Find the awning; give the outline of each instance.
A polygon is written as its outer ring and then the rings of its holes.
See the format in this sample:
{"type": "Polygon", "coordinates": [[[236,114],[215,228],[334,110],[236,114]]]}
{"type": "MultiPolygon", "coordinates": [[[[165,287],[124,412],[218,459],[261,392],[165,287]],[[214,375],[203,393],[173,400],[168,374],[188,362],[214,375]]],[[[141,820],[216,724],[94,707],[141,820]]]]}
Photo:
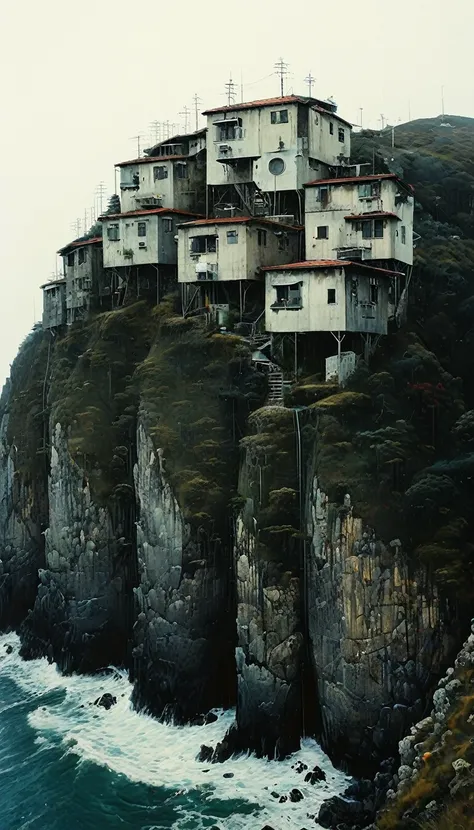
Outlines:
{"type": "Polygon", "coordinates": [[[277,274],[271,277],[271,286],[296,286],[302,284],[302,279],[299,277],[289,275],[281,274],[277,274]]]}
{"type": "Polygon", "coordinates": [[[234,117],[225,118],[223,119],[219,119],[213,122],[213,125],[235,124],[240,124],[240,118],[234,116],[234,117]]]}

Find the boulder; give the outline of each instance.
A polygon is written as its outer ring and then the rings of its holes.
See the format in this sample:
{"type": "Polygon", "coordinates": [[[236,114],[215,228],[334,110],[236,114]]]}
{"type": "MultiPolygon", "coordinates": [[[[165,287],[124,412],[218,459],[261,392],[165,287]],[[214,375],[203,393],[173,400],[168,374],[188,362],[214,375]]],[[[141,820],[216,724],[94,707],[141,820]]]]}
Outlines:
{"type": "Polygon", "coordinates": [[[94,701],[94,705],[102,707],[108,710],[117,703],[117,698],[109,693],[105,693],[94,701]]]}

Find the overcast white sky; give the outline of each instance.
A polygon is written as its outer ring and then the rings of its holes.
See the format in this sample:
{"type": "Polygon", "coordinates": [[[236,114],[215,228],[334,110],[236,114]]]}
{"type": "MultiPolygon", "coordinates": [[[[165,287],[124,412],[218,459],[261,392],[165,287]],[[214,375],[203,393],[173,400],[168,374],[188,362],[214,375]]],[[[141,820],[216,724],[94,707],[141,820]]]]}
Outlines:
{"type": "Polygon", "coordinates": [[[364,126],[378,126],[381,112],[392,121],[440,114],[443,84],[447,113],[474,116],[472,32],[474,28],[474,6],[469,0],[339,0],[327,3],[283,0],[176,0],[141,0],[137,4],[118,0],[3,0],[0,13],[1,141],[0,189],[1,203],[0,386],[19,345],[41,313],[40,287],[56,268],[56,250],[76,236],[70,225],[94,204],[94,190],[101,180],[113,192],[115,162],[136,156],[136,142],[129,139],[139,133],[148,134],[152,120],[183,122],[178,114],[197,92],[202,100],[202,109],[224,103],[224,85],[231,71],[239,84],[242,72],[245,101],[279,94],[279,80],[272,74],[274,62],[281,56],[291,65],[286,91],[305,92],[304,79],[310,70],[317,80],[312,94],[324,98],[333,95],[342,116],[358,124],[362,106],[364,126]]]}

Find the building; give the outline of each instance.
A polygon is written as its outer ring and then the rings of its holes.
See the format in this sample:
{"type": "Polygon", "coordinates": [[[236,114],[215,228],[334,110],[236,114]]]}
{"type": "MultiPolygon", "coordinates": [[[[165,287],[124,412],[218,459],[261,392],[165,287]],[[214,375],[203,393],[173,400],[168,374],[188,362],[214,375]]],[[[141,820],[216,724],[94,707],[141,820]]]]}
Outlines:
{"type": "Polygon", "coordinates": [[[261,100],[208,110],[204,113],[208,120],[207,145],[207,178],[209,204],[214,209],[227,202],[248,214],[293,214],[302,222],[302,187],[307,182],[327,175],[349,161],[350,153],[351,125],[337,114],[335,104],[297,95],[261,100]]]}
{"type": "Polygon", "coordinates": [[[171,286],[176,283],[177,259],[177,226],[184,221],[196,218],[196,214],[169,208],[153,208],[155,209],[131,211],[127,213],[105,215],[99,218],[103,225],[103,254],[104,268],[110,273],[117,302],[121,303],[125,297],[122,287],[128,291],[134,284],[137,297],[148,293],[158,301],[171,286]]]}
{"type": "Polygon", "coordinates": [[[43,305],[42,326],[44,330],[49,329],[54,329],[66,323],[66,279],[59,279],[47,283],[41,286],[43,293],[43,305]]]}
{"type": "Polygon", "coordinates": [[[316,260],[345,259],[366,261],[391,267],[398,271],[406,270],[405,266],[411,266],[413,262],[413,226],[414,198],[412,188],[394,174],[377,174],[316,180],[305,185],[305,243],[307,259],[316,260]]]}
{"type": "Polygon", "coordinates": [[[336,332],[357,332],[367,334],[386,334],[389,315],[389,291],[391,279],[394,275],[391,271],[356,262],[342,260],[324,261],[317,260],[300,262],[264,268],[266,285],[265,296],[265,309],[266,331],[273,333],[336,332]]]}
{"type": "Polygon", "coordinates": [[[206,128],[189,135],[174,137],[158,144],[146,151],[147,155],[141,158],[120,162],[116,166],[120,171],[121,204],[123,212],[163,207],[200,213],[205,213],[206,197],[206,128]]]}
{"type": "Polygon", "coordinates": [[[238,217],[202,219],[180,225],[178,232],[178,282],[191,283],[204,281],[219,282],[261,280],[261,269],[264,265],[290,263],[298,254],[303,229],[269,220],[262,217],[238,217]]]}
{"type": "Polygon", "coordinates": [[[67,324],[69,325],[78,320],[87,318],[92,305],[98,308],[103,307],[110,308],[111,298],[111,289],[110,282],[104,273],[102,254],[102,237],[94,237],[89,239],[79,239],[70,243],[57,252],[63,257],[63,267],[66,285],[66,300],[67,324]]]}

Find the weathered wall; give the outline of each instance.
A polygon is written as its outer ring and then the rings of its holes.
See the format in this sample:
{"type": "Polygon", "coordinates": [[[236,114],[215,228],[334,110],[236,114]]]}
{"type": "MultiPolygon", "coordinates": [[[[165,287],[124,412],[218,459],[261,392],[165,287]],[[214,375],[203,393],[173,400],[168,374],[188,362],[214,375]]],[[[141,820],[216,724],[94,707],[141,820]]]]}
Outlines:
{"type": "Polygon", "coordinates": [[[136,593],[138,604],[138,618],[134,628],[134,653],[135,703],[159,715],[168,714],[185,721],[215,705],[228,703],[233,691],[233,671],[231,663],[234,635],[230,575],[230,554],[221,543],[202,535],[185,522],[179,505],[167,480],[162,450],[156,450],[142,420],[138,425],[135,479],[138,507],[137,536],[139,583],[136,593]]]}
{"type": "Polygon", "coordinates": [[[308,568],[308,618],[314,666],[317,677],[325,746],[340,757],[368,762],[395,753],[398,741],[413,722],[423,714],[426,696],[443,667],[453,643],[443,620],[443,611],[436,591],[425,570],[414,571],[409,568],[397,539],[386,546],[355,515],[348,495],[343,506],[330,504],[314,478],[309,497],[307,523],[312,542],[308,568]]]}
{"type": "Polygon", "coordinates": [[[22,654],[26,657],[46,655],[55,660],[64,671],[89,671],[110,663],[122,663],[126,655],[128,634],[131,623],[130,600],[134,569],[133,555],[125,540],[119,517],[113,521],[107,509],[94,503],[86,474],[70,457],[66,431],[57,423],[52,429],[51,444],[51,463],[49,483],[49,528],[45,531],[46,551],[46,568],[39,572],[38,595],[33,609],[25,621],[22,632],[22,654]]]}

